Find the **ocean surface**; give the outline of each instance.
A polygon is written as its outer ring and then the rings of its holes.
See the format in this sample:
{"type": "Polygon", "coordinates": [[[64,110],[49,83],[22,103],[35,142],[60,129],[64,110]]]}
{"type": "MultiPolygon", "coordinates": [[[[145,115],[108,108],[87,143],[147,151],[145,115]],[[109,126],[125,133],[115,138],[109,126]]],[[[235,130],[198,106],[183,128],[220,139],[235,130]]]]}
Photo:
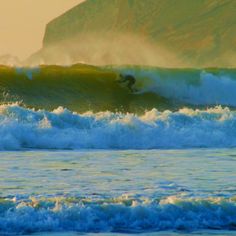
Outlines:
{"type": "Polygon", "coordinates": [[[100,68],[83,65],[67,66],[42,66],[35,68],[19,68],[0,66],[0,235],[64,235],[102,235],[106,236],[125,235],[171,236],[184,235],[236,235],[236,80],[236,69],[174,69],[127,67],[106,67],[100,68]],[[131,92],[125,84],[118,83],[119,74],[130,74],[136,78],[135,92],[131,92]]]}
{"type": "Polygon", "coordinates": [[[102,233],[114,232],[106,235],[117,235],[121,233],[152,235],[199,234],[204,233],[225,235],[234,234],[232,230],[236,230],[236,175],[235,171],[236,149],[195,149],[179,150],[173,149],[171,150],[123,150],[45,151],[21,151],[1,152],[0,189],[1,198],[0,203],[0,229],[2,234],[12,234],[16,233],[26,235],[30,233],[41,233],[56,232],[69,232],[92,233],[102,233]]]}

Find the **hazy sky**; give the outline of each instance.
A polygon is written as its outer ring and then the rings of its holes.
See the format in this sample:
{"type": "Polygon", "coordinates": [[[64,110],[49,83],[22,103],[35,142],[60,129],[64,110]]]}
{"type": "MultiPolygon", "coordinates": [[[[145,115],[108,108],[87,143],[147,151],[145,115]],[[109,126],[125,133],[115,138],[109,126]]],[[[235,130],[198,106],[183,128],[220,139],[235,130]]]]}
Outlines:
{"type": "Polygon", "coordinates": [[[11,54],[17,56],[21,59],[28,57],[32,53],[40,49],[42,45],[42,41],[46,24],[51,20],[60,15],[74,6],[80,3],[85,0],[0,0],[0,56],[4,54],[11,54]]]}

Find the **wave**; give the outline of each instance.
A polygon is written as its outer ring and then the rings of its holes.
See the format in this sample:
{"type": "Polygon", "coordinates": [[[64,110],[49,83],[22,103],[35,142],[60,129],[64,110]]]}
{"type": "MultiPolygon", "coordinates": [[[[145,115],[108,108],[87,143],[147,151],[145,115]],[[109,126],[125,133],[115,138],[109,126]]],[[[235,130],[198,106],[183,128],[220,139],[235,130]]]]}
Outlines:
{"type": "Polygon", "coordinates": [[[219,105],[236,106],[236,69],[173,69],[153,68],[149,69],[141,68],[133,68],[128,68],[118,70],[122,73],[133,75],[138,80],[137,87],[140,92],[138,93],[144,93],[151,92],[156,94],[169,100],[178,102],[182,104],[197,105],[219,105]]]}
{"type": "Polygon", "coordinates": [[[26,106],[41,109],[51,110],[61,106],[79,112],[84,112],[90,110],[97,112],[107,110],[112,111],[133,112],[138,113],[155,108],[162,110],[168,109],[175,110],[184,106],[193,107],[206,107],[210,105],[225,105],[231,107],[236,107],[236,69],[171,69],[129,66],[131,67],[98,67],[80,64],[71,66],[41,66],[34,68],[17,68],[4,66],[0,66],[0,103],[21,102],[26,106]],[[135,88],[138,92],[133,93],[129,91],[126,84],[118,83],[119,73],[133,75],[136,79],[135,88]]]}
{"type": "Polygon", "coordinates": [[[0,150],[37,149],[151,149],[166,148],[223,147],[236,147],[236,112],[232,111],[228,108],[216,107],[203,110],[186,108],[181,109],[177,111],[159,111],[155,108],[140,115],[129,113],[97,112],[99,113],[88,112],[81,114],[60,107],[52,111],[30,109],[14,104],[0,105],[0,150]]]}
{"type": "Polygon", "coordinates": [[[1,199],[0,204],[0,233],[15,233],[20,234],[40,232],[57,232],[61,231],[90,232],[142,232],[175,230],[186,231],[212,229],[223,230],[236,230],[236,205],[235,198],[208,198],[204,199],[198,198],[188,198],[172,196],[161,199],[144,199],[132,198],[125,195],[120,197],[111,199],[95,199],[70,197],[40,198],[31,197],[27,199],[5,198],[1,199]]]}

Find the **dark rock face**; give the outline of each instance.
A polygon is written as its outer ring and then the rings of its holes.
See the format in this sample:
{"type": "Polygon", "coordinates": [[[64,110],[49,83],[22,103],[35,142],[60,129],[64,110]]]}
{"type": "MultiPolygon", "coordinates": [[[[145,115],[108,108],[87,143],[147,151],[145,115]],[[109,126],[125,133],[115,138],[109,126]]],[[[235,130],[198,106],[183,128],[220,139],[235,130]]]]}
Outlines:
{"type": "Polygon", "coordinates": [[[236,9],[236,0],[199,0],[195,1],[185,0],[88,0],[47,24],[42,50],[31,58],[35,60],[40,58],[49,62],[60,61],[63,63],[81,61],[88,63],[99,64],[143,64],[163,66],[198,66],[202,67],[211,66],[236,66],[236,19],[235,15],[236,9]]]}

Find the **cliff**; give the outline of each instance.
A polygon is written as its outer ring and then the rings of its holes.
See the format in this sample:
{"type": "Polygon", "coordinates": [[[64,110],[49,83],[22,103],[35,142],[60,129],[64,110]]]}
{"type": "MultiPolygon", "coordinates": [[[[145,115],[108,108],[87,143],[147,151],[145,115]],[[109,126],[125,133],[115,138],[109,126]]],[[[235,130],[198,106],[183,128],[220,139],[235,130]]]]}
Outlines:
{"type": "Polygon", "coordinates": [[[236,1],[231,0],[127,0],[88,0],[48,23],[45,33],[42,50],[32,57],[35,60],[40,58],[47,63],[54,62],[71,63],[79,61],[87,63],[98,64],[143,64],[163,66],[180,67],[184,66],[191,67],[197,67],[218,66],[227,67],[236,66],[236,20],[235,16],[236,8],[236,1]]]}

